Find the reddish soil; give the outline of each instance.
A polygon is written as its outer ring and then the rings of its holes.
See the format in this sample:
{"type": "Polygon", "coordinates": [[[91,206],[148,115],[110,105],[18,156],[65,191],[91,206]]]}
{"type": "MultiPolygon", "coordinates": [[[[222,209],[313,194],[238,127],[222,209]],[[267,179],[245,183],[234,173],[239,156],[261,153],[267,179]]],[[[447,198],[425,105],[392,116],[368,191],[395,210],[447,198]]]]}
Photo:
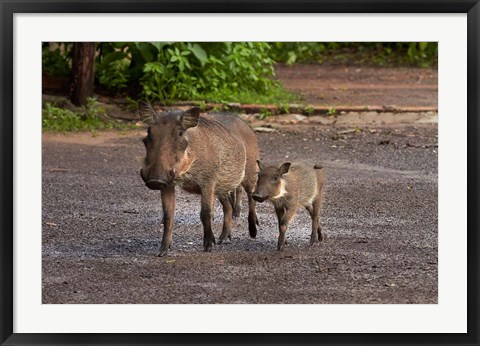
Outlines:
{"type": "Polygon", "coordinates": [[[437,68],[422,68],[392,67],[387,68],[371,67],[357,67],[333,65],[305,64],[298,64],[289,67],[282,65],[276,66],[276,73],[277,77],[287,89],[301,94],[305,103],[315,105],[324,105],[332,107],[337,105],[348,106],[425,106],[436,107],[438,102],[438,77],[437,68]]]}

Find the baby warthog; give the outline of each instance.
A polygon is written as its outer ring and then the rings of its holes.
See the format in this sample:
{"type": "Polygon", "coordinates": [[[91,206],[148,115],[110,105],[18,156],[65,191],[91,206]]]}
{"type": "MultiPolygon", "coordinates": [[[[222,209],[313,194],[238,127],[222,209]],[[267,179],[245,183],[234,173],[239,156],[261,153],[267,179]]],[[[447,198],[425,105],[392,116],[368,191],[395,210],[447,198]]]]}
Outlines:
{"type": "Polygon", "coordinates": [[[260,170],[258,174],[258,179],[256,188],[252,198],[259,202],[270,201],[274,206],[279,225],[279,236],[277,249],[280,251],[285,243],[285,234],[289,224],[299,207],[305,207],[310,214],[312,221],[312,231],[310,241],[311,245],[323,241],[323,237],[320,224],[319,215],[323,200],[325,180],[325,173],[323,168],[317,165],[293,164],[287,162],[278,167],[272,166],[264,167],[260,161],[257,161],[260,170]]]}
{"type": "Polygon", "coordinates": [[[214,197],[217,196],[222,205],[224,214],[223,229],[219,239],[220,242],[231,238],[232,215],[239,213],[239,197],[242,185],[248,195],[249,205],[248,219],[250,236],[256,237],[258,223],[252,196],[256,180],[258,152],[256,137],[249,125],[236,116],[227,114],[204,115],[200,116],[200,109],[195,107],[185,111],[173,111],[158,113],[150,109],[153,120],[143,141],[146,148],[146,155],[140,173],[143,180],[148,188],[161,191],[164,231],[158,256],[165,256],[171,247],[175,204],[175,184],[190,193],[201,194],[201,209],[200,216],[204,230],[204,250],[210,252],[215,241],[211,223],[214,197]]]}

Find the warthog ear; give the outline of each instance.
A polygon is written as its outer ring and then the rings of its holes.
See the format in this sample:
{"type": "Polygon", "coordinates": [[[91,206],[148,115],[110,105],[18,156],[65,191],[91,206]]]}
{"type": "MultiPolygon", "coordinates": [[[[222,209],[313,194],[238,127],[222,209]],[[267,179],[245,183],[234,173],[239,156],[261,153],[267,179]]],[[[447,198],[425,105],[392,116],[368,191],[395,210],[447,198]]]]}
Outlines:
{"type": "Polygon", "coordinates": [[[200,112],[200,108],[198,107],[193,107],[182,114],[180,121],[183,128],[186,129],[197,126],[199,118],[200,112]]]}
{"type": "Polygon", "coordinates": [[[262,169],[263,171],[264,167],[263,163],[259,160],[256,161],[258,166],[261,171],[262,169]]]}
{"type": "Polygon", "coordinates": [[[288,173],[288,172],[290,168],[291,164],[290,162],[285,162],[287,163],[283,163],[279,168],[280,174],[282,175],[286,173],[288,173]]]}

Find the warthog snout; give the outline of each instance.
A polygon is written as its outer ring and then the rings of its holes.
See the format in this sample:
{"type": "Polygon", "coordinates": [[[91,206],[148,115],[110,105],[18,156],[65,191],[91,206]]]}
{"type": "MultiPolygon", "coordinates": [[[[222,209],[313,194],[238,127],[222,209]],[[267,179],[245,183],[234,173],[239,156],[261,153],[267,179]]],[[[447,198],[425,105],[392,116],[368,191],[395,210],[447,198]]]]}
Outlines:
{"type": "Polygon", "coordinates": [[[256,193],[255,192],[252,196],[252,198],[256,201],[261,203],[265,201],[266,200],[266,196],[256,193]]]}
{"type": "Polygon", "coordinates": [[[164,188],[168,185],[173,182],[175,178],[175,174],[174,170],[170,170],[167,175],[169,176],[167,177],[152,177],[145,173],[143,169],[142,170],[141,168],[140,173],[142,179],[145,183],[147,187],[153,190],[160,190],[164,188]]]}
{"type": "Polygon", "coordinates": [[[146,182],[146,186],[151,189],[154,190],[161,190],[167,186],[168,184],[164,180],[157,178],[153,179],[150,179],[150,180],[146,182]]]}
{"type": "Polygon", "coordinates": [[[153,176],[145,177],[143,175],[143,171],[140,171],[141,177],[142,175],[143,180],[149,189],[156,190],[161,190],[171,183],[175,180],[175,172],[172,170],[165,174],[168,176],[164,177],[153,176]]]}

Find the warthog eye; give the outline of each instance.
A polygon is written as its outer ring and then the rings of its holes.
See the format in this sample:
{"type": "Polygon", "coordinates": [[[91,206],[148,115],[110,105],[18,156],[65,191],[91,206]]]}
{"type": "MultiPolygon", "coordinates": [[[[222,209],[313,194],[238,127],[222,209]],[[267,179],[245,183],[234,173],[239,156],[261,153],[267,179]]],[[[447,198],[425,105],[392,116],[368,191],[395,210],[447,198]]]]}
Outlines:
{"type": "Polygon", "coordinates": [[[274,181],[278,181],[279,177],[280,176],[276,175],[274,176],[273,176],[272,180],[274,181]]]}
{"type": "Polygon", "coordinates": [[[180,138],[183,134],[183,131],[180,130],[178,133],[178,135],[180,138]]]}

